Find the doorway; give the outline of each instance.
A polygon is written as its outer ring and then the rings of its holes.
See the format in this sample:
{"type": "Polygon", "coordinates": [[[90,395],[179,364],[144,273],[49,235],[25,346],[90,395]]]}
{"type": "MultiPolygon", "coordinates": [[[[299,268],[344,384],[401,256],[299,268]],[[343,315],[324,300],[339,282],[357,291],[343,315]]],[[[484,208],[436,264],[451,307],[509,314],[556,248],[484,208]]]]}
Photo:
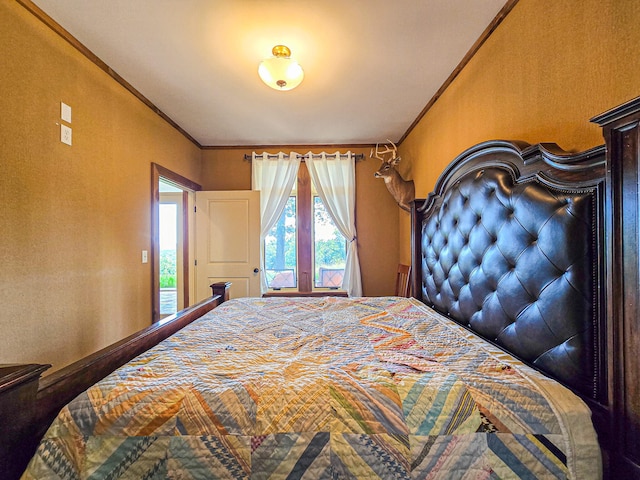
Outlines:
{"type": "Polygon", "coordinates": [[[191,271],[189,267],[192,263],[193,253],[193,222],[188,213],[194,210],[195,191],[201,190],[201,186],[157,164],[152,164],[152,235],[151,250],[152,272],[152,321],[156,322],[191,305],[190,299],[194,298],[192,291],[191,271]]]}
{"type": "Polygon", "coordinates": [[[184,276],[184,259],[182,254],[184,250],[183,213],[183,200],[184,190],[173,185],[161,178],[159,182],[159,263],[159,275],[160,319],[173,314],[185,307],[184,276]]]}

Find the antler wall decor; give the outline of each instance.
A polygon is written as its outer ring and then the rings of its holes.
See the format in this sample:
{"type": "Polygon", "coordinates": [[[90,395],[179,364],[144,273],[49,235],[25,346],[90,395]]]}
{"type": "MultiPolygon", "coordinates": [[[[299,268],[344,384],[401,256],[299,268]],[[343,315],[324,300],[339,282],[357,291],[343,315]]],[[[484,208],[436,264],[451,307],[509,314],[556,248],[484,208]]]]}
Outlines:
{"type": "Polygon", "coordinates": [[[373,175],[377,178],[383,178],[385,182],[386,187],[400,207],[407,211],[411,211],[411,203],[415,198],[415,189],[413,180],[404,180],[394,167],[401,161],[401,157],[397,156],[397,146],[389,140],[391,147],[387,146],[383,151],[379,151],[379,144],[376,144],[375,153],[373,149],[371,150],[370,157],[379,159],[382,163],[379,168],[373,175]],[[384,155],[391,153],[389,158],[385,159],[384,155]]]}

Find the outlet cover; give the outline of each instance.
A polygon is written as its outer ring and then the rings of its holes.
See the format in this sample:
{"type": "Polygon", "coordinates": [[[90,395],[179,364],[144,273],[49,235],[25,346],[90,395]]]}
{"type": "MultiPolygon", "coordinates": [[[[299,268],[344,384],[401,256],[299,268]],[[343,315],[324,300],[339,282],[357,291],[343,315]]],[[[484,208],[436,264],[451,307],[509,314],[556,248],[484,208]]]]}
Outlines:
{"type": "Polygon", "coordinates": [[[63,102],[61,102],[61,119],[67,123],[71,123],[71,119],[72,111],[71,107],[63,102]]]}
{"type": "Polygon", "coordinates": [[[60,141],[70,146],[72,145],[72,130],[70,127],[61,124],[61,134],[60,141]]]}

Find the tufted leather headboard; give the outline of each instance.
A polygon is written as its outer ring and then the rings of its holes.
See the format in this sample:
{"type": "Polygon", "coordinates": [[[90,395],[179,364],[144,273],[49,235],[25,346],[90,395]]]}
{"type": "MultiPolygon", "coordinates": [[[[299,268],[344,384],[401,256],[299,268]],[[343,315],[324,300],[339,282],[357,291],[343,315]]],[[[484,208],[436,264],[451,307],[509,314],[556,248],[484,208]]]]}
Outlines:
{"type": "Polygon", "coordinates": [[[530,146],[522,143],[495,141],[481,144],[462,153],[441,175],[434,191],[422,205],[414,208],[413,219],[414,291],[424,303],[501,347],[532,366],[557,379],[584,397],[597,400],[606,395],[604,323],[600,289],[603,273],[599,267],[602,253],[602,211],[604,188],[604,151],[602,147],[571,156],[553,144],[530,146]]]}

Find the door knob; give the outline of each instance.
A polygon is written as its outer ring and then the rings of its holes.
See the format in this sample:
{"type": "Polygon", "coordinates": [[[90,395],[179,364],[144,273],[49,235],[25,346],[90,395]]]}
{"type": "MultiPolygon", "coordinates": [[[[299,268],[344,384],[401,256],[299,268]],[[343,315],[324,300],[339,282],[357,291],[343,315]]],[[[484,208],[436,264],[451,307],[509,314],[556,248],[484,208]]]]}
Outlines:
{"type": "Polygon", "coordinates": [[[259,274],[259,268],[254,268],[253,272],[257,274],[258,272],[259,274]]]}

